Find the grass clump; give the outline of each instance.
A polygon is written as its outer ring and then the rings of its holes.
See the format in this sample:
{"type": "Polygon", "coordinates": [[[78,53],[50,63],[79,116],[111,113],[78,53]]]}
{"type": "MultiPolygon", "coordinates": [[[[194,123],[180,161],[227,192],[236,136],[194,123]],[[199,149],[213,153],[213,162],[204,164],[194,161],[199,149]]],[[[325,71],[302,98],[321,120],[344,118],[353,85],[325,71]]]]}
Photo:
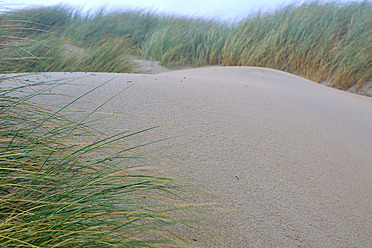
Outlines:
{"type": "Polygon", "coordinates": [[[139,152],[141,145],[130,146],[124,141],[130,137],[136,136],[151,129],[124,131],[109,136],[94,128],[94,119],[99,117],[92,112],[86,113],[73,113],[74,119],[69,118],[68,108],[91,91],[61,107],[42,103],[43,96],[50,96],[50,91],[64,83],[59,82],[37,83],[7,87],[3,82],[0,89],[0,241],[1,247],[157,247],[165,244],[169,245],[190,247],[187,238],[181,230],[190,229],[194,234],[189,222],[174,217],[171,213],[184,209],[188,204],[177,196],[181,190],[175,181],[167,178],[144,175],[138,172],[133,161],[144,159],[139,152]]]}
{"type": "MultiPolygon", "coordinates": [[[[73,71],[110,72],[136,72],[136,65],[131,61],[130,56],[134,53],[135,45],[133,41],[126,36],[108,36],[103,33],[95,39],[90,39],[90,42],[84,42],[85,36],[79,36],[75,33],[82,30],[76,30],[71,27],[71,22],[74,22],[74,27],[78,27],[82,18],[69,9],[60,7],[51,7],[26,10],[22,10],[15,12],[6,12],[0,15],[0,55],[1,59],[0,64],[0,72],[5,73],[30,72],[48,72],[52,71],[69,72],[73,71]],[[76,35],[64,35],[67,27],[71,28],[70,33],[76,35]],[[82,39],[75,43],[76,36],[82,39]]],[[[107,27],[101,26],[104,31],[107,27]]]]}
{"type": "Polygon", "coordinates": [[[252,65],[277,69],[297,74],[317,82],[327,81],[334,87],[345,90],[356,84],[357,88],[371,82],[372,74],[372,53],[371,44],[372,31],[367,26],[372,24],[372,5],[367,1],[358,3],[339,4],[335,2],[321,4],[317,2],[306,3],[300,6],[289,6],[279,10],[272,14],[255,15],[247,18],[237,23],[227,39],[223,52],[223,65],[252,65]]]}
{"type": "Polygon", "coordinates": [[[200,19],[170,18],[166,24],[156,29],[141,46],[141,52],[143,57],[150,60],[159,60],[163,66],[182,66],[186,64],[190,64],[196,67],[199,66],[204,66],[208,64],[221,64],[222,58],[217,51],[222,48],[225,43],[228,29],[227,26],[211,21],[207,21],[200,19]]]}

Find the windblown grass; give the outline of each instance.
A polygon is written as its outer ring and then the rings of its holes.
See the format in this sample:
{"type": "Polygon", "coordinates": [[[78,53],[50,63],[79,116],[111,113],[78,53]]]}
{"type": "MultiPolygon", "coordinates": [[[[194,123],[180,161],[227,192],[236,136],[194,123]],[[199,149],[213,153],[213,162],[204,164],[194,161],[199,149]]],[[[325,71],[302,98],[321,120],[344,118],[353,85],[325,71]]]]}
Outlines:
{"type": "Polygon", "coordinates": [[[141,50],[142,56],[147,59],[160,61],[163,66],[181,66],[185,64],[191,64],[194,66],[203,66],[207,64],[218,64],[222,63],[222,57],[220,52],[225,44],[229,30],[227,25],[222,24],[211,21],[207,21],[200,19],[171,18],[163,25],[155,30],[146,41],[142,43],[141,50]]]}
{"type": "Polygon", "coordinates": [[[90,42],[84,42],[85,36],[78,36],[80,30],[71,30],[71,34],[76,36],[62,34],[65,32],[66,27],[71,27],[72,20],[76,27],[81,27],[79,21],[81,18],[73,14],[70,10],[59,7],[54,8],[42,8],[38,9],[22,10],[15,12],[6,12],[0,15],[0,54],[1,58],[0,65],[0,72],[7,73],[23,72],[74,71],[111,72],[135,72],[136,65],[130,60],[129,55],[133,54],[135,46],[132,40],[126,36],[114,37],[103,35],[99,37],[99,33],[95,33],[97,39],[90,39],[90,42]],[[74,42],[77,36],[81,38],[80,42],[74,42]]]}
{"type": "Polygon", "coordinates": [[[303,76],[317,82],[326,82],[336,88],[346,90],[353,86],[358,89],[364,86],[371,86],[372,70],[372,7],[370,1],[344,3],[332,2],[324,3],[316,2],[306,2],[300,6],[293,5],[282,8],[273,13],[259,13],[253,14],[240,21],[232,23],[224,23],[203,19],[166,16],[140,10],[134,10],[111,12],[103,10],[97,13],[83,14],[75,10],[59,7],[44,8],[7,12],[0,15],[1,33],[8,33],[1,42],[0,53],[2,60],[0,64],[0,72],[38,71],[88,71],[135,72],[135,66],[130,60],[128,55],[140,56],[146,59],[159,60],[163,66],[175,66],[187,64],[194,66],[214,65],[237,66],[256,66],[273,68],[303,76]],[[37,41],[40,45],[26,57],[22,48],[31,40],[37,41]],[[18,35],[10,35],[15,31],[6,29],[9,22],[16,22],[19,29],[18,35]],[[51,57],[43,54],[53,52],[53,61],[46,59],[51,57]],[[66,47],[75,48],[66,51],[66,47]]]}
{"type": "Polygon", "coordinates": [[[316,2],[302,4],[298,7],[292,6],[279,10],[272,14],[256,15],[237,23],[230,35],[223,50],[223,65],[252,65],[273,68],[297,74],[317,82],[329,81],[332,86],[345,90],[354,85],[359,88],[372,80],[372,31],[370,27],[372,23],[372,6],[369,2],[353,3],[342,5],[335,2],[320,4],[316,2]]]}
{"type": "Polygon", "coordinates": [[[50,82],[24,85],[18,84],[11,87],[1,84],[0,92],[0,246],[5,247],[157,247],[163,245],[181,247],[190,247],[189,239],[185,233],[185,229],[194,235],[203,235],[187,221],[174,217],[173,212],[187,210],[191,205],[178,196],[183,188],[172,179],[141,174],[136,170],[134,161],[144,159],[139,151],[146,144],[131,146],[126,143],[126,139],[140,135],[153,128],[118,132],[109,136],[94,128],[94,119],[98,118],[95,113],[102,105],[98,106],[93,112],[83,113],[73,113],[74,119],[69,118],[69,106],[79,101],[93,90],[59,107],[41,102],[44,96],[49,96],[55,87],[59,87],[64,82],[50,82]]]}
{"type": "Polygon", "coordinates": [[[3,69],[5,73],[30,72],[48,72],[52,71],[69,72],[76,71],[109,72],[134,72],[136,67],[129,57],[133,50],[133,45],[130,40],[124,37],[120,39],[108,39],[103,37],[99,43],[94,43],[90,46],[83,49],[73,45],[66,39],[58,37],[53,34],[43,34],[33,39],[27,38],[15,40],[6,44],[0,51],[2,58],[0,65],[3,69]]]}

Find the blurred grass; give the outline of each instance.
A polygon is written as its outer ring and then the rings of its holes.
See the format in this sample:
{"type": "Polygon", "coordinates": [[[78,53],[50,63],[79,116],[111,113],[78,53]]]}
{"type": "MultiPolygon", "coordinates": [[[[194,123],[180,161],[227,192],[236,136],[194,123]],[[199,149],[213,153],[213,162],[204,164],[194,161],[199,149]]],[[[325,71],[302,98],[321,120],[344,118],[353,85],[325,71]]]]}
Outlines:
{"type": "Polygon", "coordinates": [[[149,60],[159,60],[162,65],[170,67],[188,64],[195,67],[207,65],[242,66],[256,66],[272,68],[296,74],[317,82],[326,82],[336,88],[346,90],[353,86],[357,89],[366,86],[372,86],[372,4],[368,1],[343,3],[333,2],[323,3],[316,1],[284,7],[272,13],[258,13],[250,15],[238,22],[226,23],[198,18],[190,18],[167,16],[141,10],[113,11],[102,11],[87,14],[61,6],[5,12],[0,15],[1,40],[0,54],[0,72],[49,71],[95,71],[118,72],[136,72],[136,66],[131,59],[134,55],[149,60]],[[37,42],[39,45],[33,49],[29,49],[29,42],[37,42]],[[10,23],[17,26],[17,31],[8,28],[10,23]]]}
{"type": "Polygon", "coordinates": [[[225,24],[218,23],[213,21],[208,21],[201,19],[173,18],[168,18],[168,21],[164,24],[156,29],[141,45],[141,53],[144,58],[151,60],[159,60],[163,66],[182,66],[185,64],[190,64],[196,67],[211,64],[221,64],[222,60],[222,57],[219,51],[222,49],[226,41],[229,31],[229,27],[225,24]]]}

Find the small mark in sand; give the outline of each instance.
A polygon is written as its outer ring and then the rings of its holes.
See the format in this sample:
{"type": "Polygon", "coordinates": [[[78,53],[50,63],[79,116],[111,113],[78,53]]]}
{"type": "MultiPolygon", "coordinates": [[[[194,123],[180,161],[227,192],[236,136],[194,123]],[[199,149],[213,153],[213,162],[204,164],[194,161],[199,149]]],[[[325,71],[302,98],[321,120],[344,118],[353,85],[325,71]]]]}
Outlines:
{"type": "Polygon", "coordinates": [[[239,177],[237,176],[234,177],[238,180],[239,180],[239,177]]]}

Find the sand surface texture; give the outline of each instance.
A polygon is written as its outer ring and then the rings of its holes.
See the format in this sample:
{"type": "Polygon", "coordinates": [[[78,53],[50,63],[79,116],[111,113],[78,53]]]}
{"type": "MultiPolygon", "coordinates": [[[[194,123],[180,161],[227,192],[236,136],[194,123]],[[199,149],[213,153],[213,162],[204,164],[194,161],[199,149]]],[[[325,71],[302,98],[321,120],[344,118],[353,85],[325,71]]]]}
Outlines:
{"type": "MultiPolygon", "coordinates": [[[[220,203],[220,207],[210,213],[222,231],[223,247],[372,247],[372,98],[332,89],[290,74],[274,70],[248,67],[211,67],[161,73],[153,75],[134,74],[64,73],[49,73],[50,79],[79,77],[72,86],[66,87],[64,93],[76,96],[99,84],[112,79],[109,83],[83,98],[94,103],[102,102],[123,88],[133,85],[106,105],[102,111],[133,113],[137,115],[120,115],[110,116],[108,122],[111,127],[126,129],[141,126],[163,124],[153,135],[155,139],[183,135],[163,142],[168,147],[158,148],[159,156],[175,161],[168,166],[169,175],[199,184],[201,189],[210,193],[213,201],[220,203]]],[[[40,81],[46,79],[39,76],[40,81]]],[[[35,75],[31,80],[37,80],[35,75]]]]}

